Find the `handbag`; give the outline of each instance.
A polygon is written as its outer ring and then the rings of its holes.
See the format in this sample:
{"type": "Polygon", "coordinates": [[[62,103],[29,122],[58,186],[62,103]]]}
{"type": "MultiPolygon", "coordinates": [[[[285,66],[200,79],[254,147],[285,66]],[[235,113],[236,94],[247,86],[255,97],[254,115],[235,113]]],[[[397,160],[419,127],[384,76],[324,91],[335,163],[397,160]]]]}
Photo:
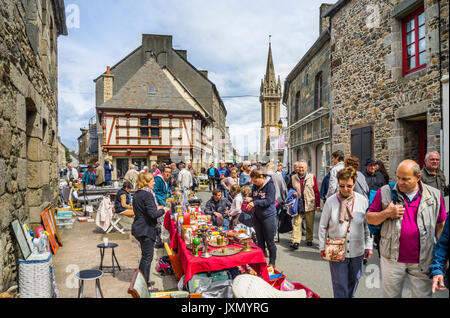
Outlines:
{"type": "MultiPolygon", "coordinates": [[[[333,239],[328,237],[328,231],[327,234],[327,238],[325,246],[324,256],[324,260],[326,260],[336,262],[341,262],[345,260],[345,252],[346,248],[345,243],[346,239],[349,229],[351,222],[351,218],[348,223],[348,224],[344,238],[335,238],[333,239]]],[[[353,199],[352,210],[354,206],[354,201],[353,199]]]]}

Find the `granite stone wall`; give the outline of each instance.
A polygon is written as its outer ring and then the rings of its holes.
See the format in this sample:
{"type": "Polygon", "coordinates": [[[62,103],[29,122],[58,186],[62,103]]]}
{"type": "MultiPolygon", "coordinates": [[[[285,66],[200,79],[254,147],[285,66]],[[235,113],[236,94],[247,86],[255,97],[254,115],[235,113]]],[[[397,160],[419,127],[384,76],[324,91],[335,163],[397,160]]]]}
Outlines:
{"type": "Polygon", "coordinates": [[[55,202],[58,192],[58,153],[57,138],[58,134],[57,113],[57,48],[56,41],[57,35],[51,0],[0,0],[0,152],[0,292],[17,283],[17,258],[22,256],[10,229],[10,222],[17,218],[21,223],[34,224],[41,223],[40,214],[50,202],[55,202]]]}
{"type": "Polygon", "coordinates": [[[333,124],[332,131],[333,150],[341,149],[348,155],[351,150],[351,128],[372,125],[374,130],[373,151],[375,158],[384,162],[392,179],[399,161],[409,157],[417,160],[417,155],[410,147],[417,147],[418,139],[412,128],[411,118],[426,120],[427,136],[427,150],[440,150],[441,103],[440,98],[440,69],[448,73],[448,1],[440,1],[442,9],[438,11],[438,0],[417,1],[383,0],[353,0],[341,8],[331,19],[331,48],[333,124]],[[408,12],[408,2],[415,6],[423,5],[425,10],[427,63],[426,68],[403,77],[402,68],[402,45],[401,20],[408,12]],[[447,31],[441,30],[441,38],[438,31],[439,21],[439,12],[441,13],[441,26],[447,26],[447,31]],[[443,59],[440,64],[439,42],[441,42],[441,55],[443,59]],[[392,12],[400,12],[396,16],[392,12]]]}

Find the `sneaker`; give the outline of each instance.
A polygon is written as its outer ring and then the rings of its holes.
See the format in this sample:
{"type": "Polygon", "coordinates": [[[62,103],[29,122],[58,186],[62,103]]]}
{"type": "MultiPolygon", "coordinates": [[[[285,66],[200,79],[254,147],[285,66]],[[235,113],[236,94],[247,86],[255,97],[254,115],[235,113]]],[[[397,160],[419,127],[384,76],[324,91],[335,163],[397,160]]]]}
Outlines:
{"type": "Polygon", "coordinates": [[[291,248],[297,250],[298,249],[300,244],[298,243],[292,243],[291,246],[291,248]]]}
{"type": "Polygon", "coordinates": [[[312,242],[307,242],[307,246],[311,247],[313,244],[312,242]]]}

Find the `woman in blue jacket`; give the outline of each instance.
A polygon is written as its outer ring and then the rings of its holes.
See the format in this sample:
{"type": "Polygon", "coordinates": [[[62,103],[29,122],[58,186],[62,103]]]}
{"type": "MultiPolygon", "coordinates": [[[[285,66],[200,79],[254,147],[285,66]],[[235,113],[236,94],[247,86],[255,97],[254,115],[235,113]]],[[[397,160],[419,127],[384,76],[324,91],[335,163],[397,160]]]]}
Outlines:
{"type": "Polygon", "coordinates": [[[448,275],[449,269],[445,270],[446,265],[449,260],[449,251],[450,247],[449,238],[449,220],[448,215],[444,225],[444,228],[440,236],[438,241],[435,246],[433,252],[433,262],[430,268],[430,276],[432,279],[432,293],[434,294],[436,290],[445,290],[445,287],[449,288],[448,279],[448,275]]]}
{"type": "Polygon", "coordinates": [[[257,242],[258,246],[265,251],[265,246],[267,246],[269,253],[269,265],[275,266],[277,248],[274,241],[276,233],[277,223],[277,213],[275,205],[276,190],[272,178],[261,173],[259,169],[254,169],[250,175],[253,185],[252,194],[252,198],[245,199],[248,204],[248,209],[251,210],[254,206],[254,228],[256,232],[257,242]]]}
{"type": "Polygon", "coordinates": [[[112,161],[106,160],[104,165],[105,177],[105,182],[106,186],[112,185],[111,184],[112,176],[112,172],[114,169],[114,167],[111,162],[112,161]]]}

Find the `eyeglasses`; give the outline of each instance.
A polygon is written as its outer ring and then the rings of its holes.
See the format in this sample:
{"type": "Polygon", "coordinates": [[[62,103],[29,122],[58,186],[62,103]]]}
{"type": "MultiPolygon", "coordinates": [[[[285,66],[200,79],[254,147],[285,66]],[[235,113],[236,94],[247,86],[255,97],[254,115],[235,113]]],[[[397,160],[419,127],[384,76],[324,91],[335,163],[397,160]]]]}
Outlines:
{"type": "Polygon", "coordinates": [[[342,190],[343,189],[345,188],[350,189],[354,187],[354,185],[343,185],[339,184],[339,186],[342,190]]]}

